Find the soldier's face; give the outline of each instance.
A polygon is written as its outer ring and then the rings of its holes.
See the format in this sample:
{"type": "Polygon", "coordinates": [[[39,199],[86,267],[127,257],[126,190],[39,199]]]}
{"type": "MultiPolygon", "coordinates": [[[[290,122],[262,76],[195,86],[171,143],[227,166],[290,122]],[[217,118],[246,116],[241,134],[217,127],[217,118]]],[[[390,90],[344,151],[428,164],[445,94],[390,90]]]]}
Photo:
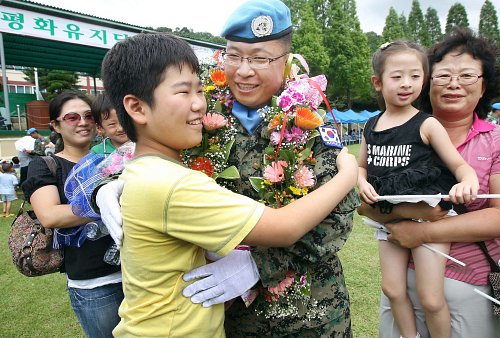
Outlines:
{"type": "MultiPolygon", "coordinates": [[[[287,55],[269,63],[269,67],[262,69],[254,69],[247,60],[243,60],[239,66],[225,65],[225,71],[231,91],[237,101],[246,106],[252,108],[258,108],[263,106],[268,103],[272,96],[279,92],[282,83],[284,71],[287,59],[287,55]]],[[[274,58],[286,52],[285,48],[278,40],[255,43],[249,43],[228,41],[226,51],[229,54],[234,54],[243,57],[255,57],[274,58]]]]}

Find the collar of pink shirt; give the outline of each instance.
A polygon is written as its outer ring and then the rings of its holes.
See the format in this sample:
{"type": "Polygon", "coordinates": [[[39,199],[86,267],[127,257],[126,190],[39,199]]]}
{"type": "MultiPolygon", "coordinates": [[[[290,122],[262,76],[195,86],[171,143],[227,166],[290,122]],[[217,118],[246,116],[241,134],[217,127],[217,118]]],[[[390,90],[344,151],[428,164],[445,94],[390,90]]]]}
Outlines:
{"type": "Polygon", "coordinates": [[[488,132],[494,129],[495,127],[496,126],[484,120],[479,119],[476,113],[474,113],[474,118],[473,123],[465,141],[459,146],[458,145],[457,150],[460,152],[467,143],[473,138],[477,135],[484,132],[488,132]]]}

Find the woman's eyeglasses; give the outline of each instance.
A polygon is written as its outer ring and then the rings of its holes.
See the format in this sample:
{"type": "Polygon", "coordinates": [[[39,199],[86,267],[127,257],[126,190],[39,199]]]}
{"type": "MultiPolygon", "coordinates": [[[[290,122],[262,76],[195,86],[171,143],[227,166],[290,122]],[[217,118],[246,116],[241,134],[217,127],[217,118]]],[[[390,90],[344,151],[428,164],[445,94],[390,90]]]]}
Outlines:
{"type": "Polygon", "coordinates": [[[449,84],[454,79],[452,78],[456,78],[458,83],[463,86],[471,85],[476,83],[483,75],[481,75],[470,73],[464,73],[455,76],[450,74],[440,74],[432,77],[431,80],[434,85],[440,86],[444,86],[449,84]]]}
{"type": "Polygon", "coordinates": [[[83,114],[75,113],[69,113],[57,118],[56,120],[59,121],[64,121],[69,124],[72,125],[77,125],[80,121],[82,119],[87,123],[92,124],[96,123],[95,122],[93,114],[90,112],[88,112],[83,114]]]}

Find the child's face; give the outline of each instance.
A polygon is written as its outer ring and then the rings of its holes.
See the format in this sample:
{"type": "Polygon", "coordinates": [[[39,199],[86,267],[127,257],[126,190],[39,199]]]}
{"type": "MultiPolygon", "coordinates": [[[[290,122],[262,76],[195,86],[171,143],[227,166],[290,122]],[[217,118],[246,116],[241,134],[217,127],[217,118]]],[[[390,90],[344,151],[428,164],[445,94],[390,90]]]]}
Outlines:
{"type": "Polygon", "coordinates": [[[420,58],[413,51],[395,53],[387,58],[385,64],[385,69],[381,78],[376,77],[372,77],[372,82],[376,90],[382,93],[386,106],[387,110],[390,110],[410,106],[412,102],[416,100],[420,94],[422,89],[424,78],[424,72],[420,58]]]}
{"type": "Polygon", "coordinates": [[[202,120],[207,108],[201,81],[188,65],[184,64],[181,72],[177,66],[170,66],[165,72],[164,79],[154,91],[154,107],[147,106],[145,112],[146,121],[144,135],[138,135],[138,143],[141,139],[147,141],[148,146],[168,156],[178,159],[181,150],[187,149],[196,146],[201,142],[202,134],[202,120]]]}
{"type": "Polygon", "coordinates": [[[109,138],[114,146],[118,147],[129,141],[129,139],[120,124],[117,117],[116,110],[112,109],[107,119],[101,121],[101,125],[99,127],[103,131],[105,136],[109,138]]]}

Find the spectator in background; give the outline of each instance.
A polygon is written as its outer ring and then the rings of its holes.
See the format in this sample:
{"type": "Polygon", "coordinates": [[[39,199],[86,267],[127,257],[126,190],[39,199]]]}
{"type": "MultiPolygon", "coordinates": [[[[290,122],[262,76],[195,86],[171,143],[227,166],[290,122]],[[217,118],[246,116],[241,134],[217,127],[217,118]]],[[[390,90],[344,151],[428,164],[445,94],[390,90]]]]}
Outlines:
{"type": "Polygon", "coordinates": [[[40,135],[36,128],[31,128],[27,130],[27,135],[29,135],[33,138],[35,139],[34,148],[33,150],[29,150],[27,149],[25,150],[28,154],[38,156],[44,156],[46,147],[49,145],[49,140],[46,138],[40,135]]]}
{"type": "Polygon", "coordinates": [[[20,175],[19,186],[23,183],[27,176],[28,165],[34,156],[29,153],[26,148],[28,142],[33,142],[33,138],[27,135],[16,141],[16,147],[18,150],[18,155],[20,170],[20,175]],[[19,142],[19,146],[17,145],[19,142]]]}
{"type": "Polygon", "coordinates": [[[494,124],[500,125],[500,102],[498,102],[493,104],[492,105],[491,122],[496,123],[494,124]]]}
{"type": "Polygon", "coordinates": [[[20,176],[20,161],[18,157],[17,156],[13,156],[15,157],[12,157],[11,162],[16,173],[16,176],[19,180],[20,176]]]}
{"type": "Polygon", "coordinates": [[[0,183],[0,190],[1,198],[3,205],[3,210],[2,217],[9,217],[15,215],[10,213],[11,206],[11,202],[17,199],[15,188],[18,184],[18,180],[14,169],[12,164],[8,162],[4,162],[1,164],[0,183]]]}

